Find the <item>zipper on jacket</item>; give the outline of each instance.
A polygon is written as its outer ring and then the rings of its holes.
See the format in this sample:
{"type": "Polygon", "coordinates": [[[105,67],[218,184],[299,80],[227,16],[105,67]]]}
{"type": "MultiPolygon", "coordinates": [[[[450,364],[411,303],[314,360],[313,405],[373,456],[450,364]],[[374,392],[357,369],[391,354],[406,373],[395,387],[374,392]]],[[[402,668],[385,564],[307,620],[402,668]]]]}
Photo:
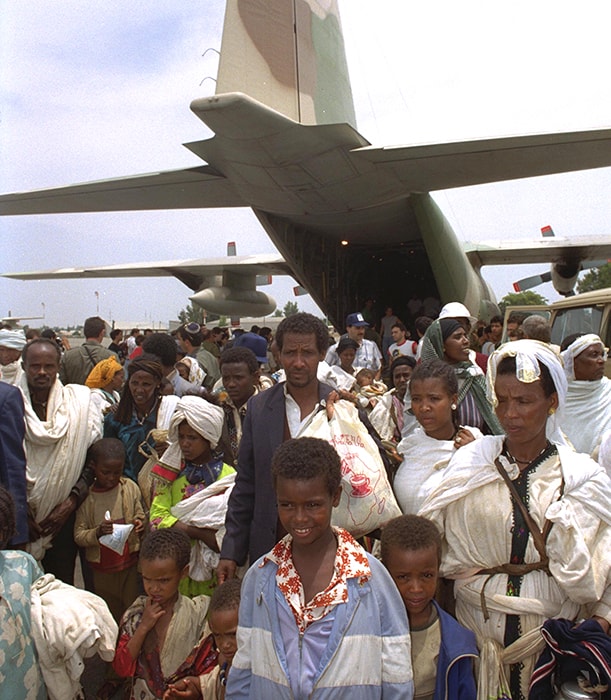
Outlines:
{"type": "Polygon", "coordinates": [[[455,664],[459,661],[463,659],[468,658],[477,659],[479,655],[470,653],[466,653],[458,656],[454,658],[448,666],[446,671],[445,678],[445,694],[444,696],[446,700],[450,700],[448,693],[448,680],[450,671],[455,664]]]}
{"type": "MultiPolygon", "coordinates": [[[[340,643],[336,645],[336,649],[332,656],[329,660],[327,664],[313,686],[312,691],[309,697],[312,698],[314,694],[317,689],[318,684],[325,674],[328,668],[329,668],[338,652],[341,644],[341,640],[340,643]]],[[[359,595],[353,611],[345,627],[345,631],[350,627],[357,610],[361,603],[361,599],[360,595],[359,595]]],[[[342,641],[344,640],[345,636],[342,636],[342,641]]]]}

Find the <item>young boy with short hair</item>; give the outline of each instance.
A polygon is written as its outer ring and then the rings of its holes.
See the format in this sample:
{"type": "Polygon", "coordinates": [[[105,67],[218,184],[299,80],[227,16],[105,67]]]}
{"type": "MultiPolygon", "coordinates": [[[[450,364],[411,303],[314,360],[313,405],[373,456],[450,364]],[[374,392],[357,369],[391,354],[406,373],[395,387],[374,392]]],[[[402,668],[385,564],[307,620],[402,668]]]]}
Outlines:
{"type": "Polygon", "coordinates": [[[146,595],[138,597],[125,613],[121,621],[119,636],[113,667],[120,677],[132,677],[130,700],[147,700],[162,697],[170,685],[187,676],[198,676],[212,670],[217,660],[211,635],[207,634],[206,619],[209,597],[197,596],[191,599],[180,594],[178,590],[180,580],[188,574],[191,546],[188,536],[177,528],[167,528],[150,532],[143,541],[140,552],[140,562],[144,587],[146,595]]]}
{"type": "Polygon", "coordinates": [[[437,587],[439,567],[441,556],[441,536],[435,524],[424,518],[414,515],[403,515],[392,520],[383,528],[381,540],[381,558],[392,577],[401,595],[409,618],[412,650],[412,663],[414,671],[414,698],[418,700],[475,700],[477,695],[473,667],[473,662],[478,656],[474,633],[460,625],[453,617],[441,609],[434,600],[437,587]]]}
{"type": "Polygon", "coordinates": [[[95,593],[105,600],[115,620],[119,622],[125,610],[138,594],[137,564],[140,539],[146,517],[143,508],[140,490],[132,480],[122,476],[125,462],[125,449],[123,443],[115,438],[101,438],[90,447],[87,456],[87,463],[93,470],[95,479],[87,497],[76,513],[74,537],[77,546],[85,548],[85,554],[93,573],[95,593]],[[113,523],[134,525],[122,552],[118,553],[100,543],[100,537],[113,533],[113,523]],[[107,510],[110,514],[110,520],[105,519],[107,510]]]}
{"type": "Polygon", "coordinates": [[[226,581],[215,589],[211,597],[208,612],[208,622],[218,654],[218,662],[216,667],[210,672],[198,677],[188,676],[170,686],[163,700],[197,699],[202,697],[206,700],[224,700],[227,680],[237,648],[236,636],[238,625],[238,613],[241,596],[241,579],[234,578],[226,581]]]}
{"type": "Polygon", "coordinates": [[[404,606],[393,582],[381,564],[362,549],[346,531],[331,526],[332,509],[339,503],[341,491],[341,460],[328,442],[313,437],[287,440],[275,452],[272,462],[272,477],[277,499],[280,524],[288,534],[269,552],[252,565],[243,580],[238,632],[238,648],[228,681],[227,694],[233,700],[252,698],[310,698],[317,700],[357,697],[361,700],[412,698],[413,688],[408,624],[404,606]]]}

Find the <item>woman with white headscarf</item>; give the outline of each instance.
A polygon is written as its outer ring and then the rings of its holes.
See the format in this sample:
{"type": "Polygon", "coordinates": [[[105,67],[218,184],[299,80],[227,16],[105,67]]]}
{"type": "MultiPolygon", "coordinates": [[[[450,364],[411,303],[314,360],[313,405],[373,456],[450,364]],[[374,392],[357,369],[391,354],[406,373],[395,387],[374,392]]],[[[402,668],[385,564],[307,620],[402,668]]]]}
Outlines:
{"type": "Polygon", "coordinates": [[[235,478],[235,470],[223,462],[223,454],[217,451],[223,428],[224,413],[221,408],[199,397],[185,395],[177,404],[170,422],[168,440],[170,444],[158,464],[153,467],[154,493],[150,511],[150,522],[153,529],[175,527],[184,531],[192,539],[192,551],[189,578],[183,578],[180,585],[180,592],[191,597],[200,594],[210,595],[214,586],[213,573],[217,563],[220,546],[218,532],[223,526],[227,500],[235,478]]]}
{"type": "Polygon", "coordinates": [[[607,356],[607,352],[600,337],[594,334],[576,335],[566,337],[561,346],[561,353],[568,382],[568,390],[563,409],[563,430],[577,451],[592,455],[599,446],[603,434],[611,428],[611,380],[604,376],[605,363],[607,356]]]}
{"type": "Polygon", "coordinates": [[[608,634],[611,617],[611,592],[608,588],[611,544],[611,483],[604,470],[586,455],[575,453],[565,442],[559,428],[558,411],[566,394],[566,378],[558,357],[546,344],[531,340],[521,340],[505,344],[490,356],[487,387],[505,436],[486,436],[464,447],[454,456],[446,479],[427,499],[418,513],[438,523],[444,534],[444,551],[441,567],[442,576],[455,580],[456,616],[461,623],[476,633],[481,658],[477,698],[527,698],[529,681],[537,658],[544,645],[539,629],[546,618],[566,618],[573,621],[584,615],[593,617],[608,634]]]}

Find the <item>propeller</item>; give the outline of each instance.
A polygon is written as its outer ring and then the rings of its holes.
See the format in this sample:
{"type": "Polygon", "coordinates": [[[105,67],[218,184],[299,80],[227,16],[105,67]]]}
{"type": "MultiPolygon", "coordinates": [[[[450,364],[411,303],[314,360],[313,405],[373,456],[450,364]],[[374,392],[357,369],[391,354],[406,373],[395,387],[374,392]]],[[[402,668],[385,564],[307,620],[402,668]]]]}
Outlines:
{"type": "MultiPolygon", "coordinates": [[[[571,262],[565,261],[554,263],[549,271],[524,278],[513,283],[513,288],[515,292],[522,292],[536,287],[545,283],[552,282],[557,292],[565,296],[569,296],[574,294],[574,287],[580,272],[586,270],[600,267],[611,261],[607,260],[592,260],[590,261],[571,262]]],[[[548,225],[541,228],[541,234],[543,238],[555,237],[552,227],[548,225]]]]}

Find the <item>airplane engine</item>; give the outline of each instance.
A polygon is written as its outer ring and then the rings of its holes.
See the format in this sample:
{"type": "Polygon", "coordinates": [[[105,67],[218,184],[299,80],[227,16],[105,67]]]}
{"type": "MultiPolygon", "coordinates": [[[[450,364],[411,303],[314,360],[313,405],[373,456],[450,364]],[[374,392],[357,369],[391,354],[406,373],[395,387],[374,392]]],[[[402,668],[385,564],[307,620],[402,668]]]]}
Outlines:
{"type": "Polygon", "coordinates": [[[192,302],[212,313],[234,317],[245,316],[260,317],[272,314],[277,305],[275,300],[270,296],[260,291],[254,290],[238,290],[223,286],[202,289],[189,297],[192,302]]]}
{"type": "Polygon", "coordinates": [[[579,273],[582,268],[580,261],[574,262],[565,261],[560,263],[554,263],[551,268],[551,280],[555,289],[560,295],[567,296],[574,294],[574,289],[577,279],[579,273]]]}

